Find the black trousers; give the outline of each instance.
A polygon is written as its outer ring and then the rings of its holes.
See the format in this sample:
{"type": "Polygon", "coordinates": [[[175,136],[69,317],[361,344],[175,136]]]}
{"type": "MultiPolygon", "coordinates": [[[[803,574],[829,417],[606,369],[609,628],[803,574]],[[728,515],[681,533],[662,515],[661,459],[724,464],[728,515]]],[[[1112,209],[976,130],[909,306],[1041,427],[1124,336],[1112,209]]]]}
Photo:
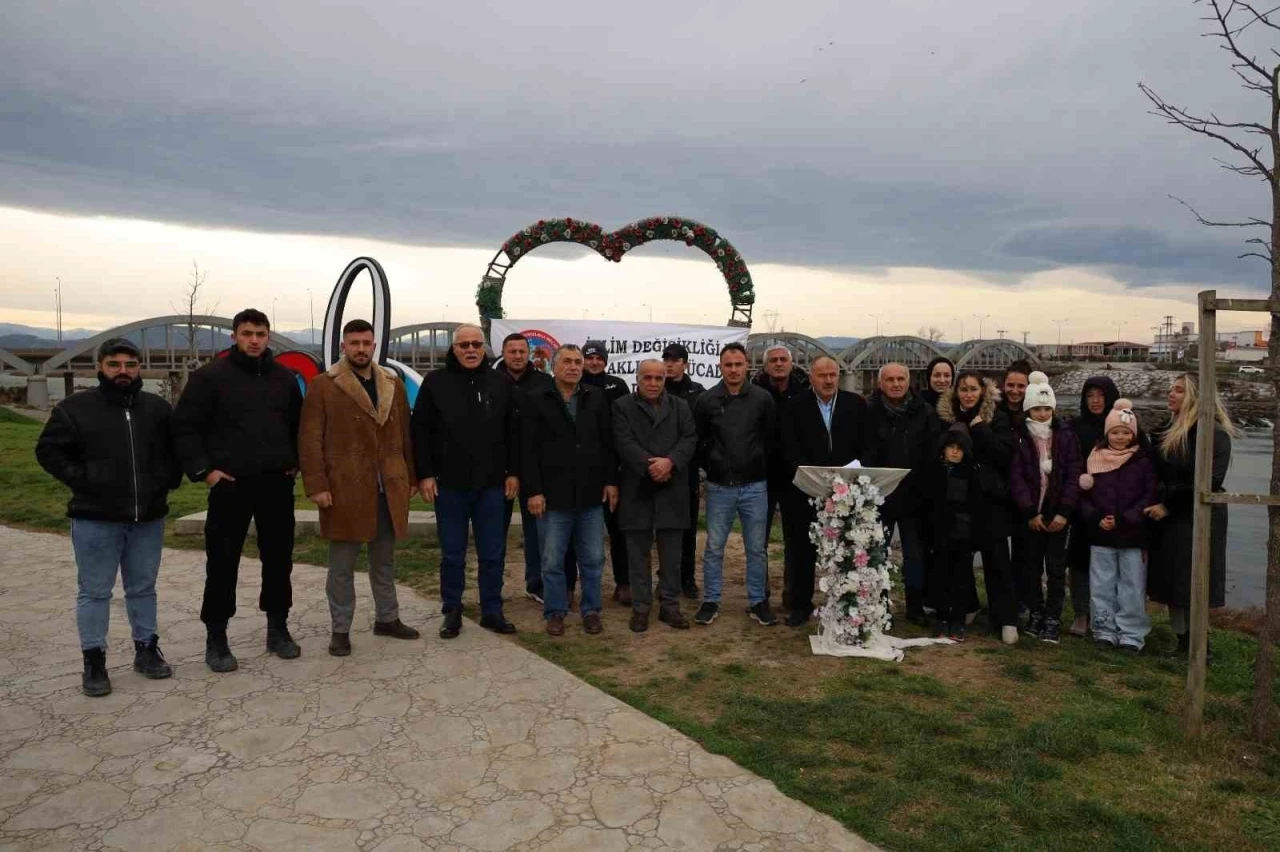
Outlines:
{"type": "Polygon", "coordinates": [[[782,498],[781,507],[785,551],[789,558],[789,582],[786,586],[792,611],[812,611],[813,601],[817,551],[809,536],[810,526],[816,519],[816,511],[805,494],[794,486],[790,486],[782,498]]]}
{"type": "Polygon", "coordinates": [[[696,585],[696,544],[699,514],[700,510],[699,483],[696,471],[690,471],[690,527],[682,532],[680,567],[680,583],[683,588],[691,587],[696,585]]]}
{"type": "Polygon", "coordinates": [[[1068,528],[1067,562],[1070,593],[1074,615],[1078,617],[1088,617],[1090,612],[1090,574],[1091,552],[1086,527],[1080,519],[1076,517],[1068,528]]]}
{"type": "Polygon", "coordinates": [[[1064,529],[1056,533],[1028,531],[1026,573],[1024,584],[1028,596],[1024,601],[1033,612],[1041,611],[1047,618],[1060,619],[1065,596],[1068,530],[1064,529]],[[1047,577],[1047,597],[1042,586],[1042,576],[1047,577]]]}
{"type": "Polygon", "coordinates": [[[1032,593],[1029,581],[1029,539],[1032,534],[1025,522],[1015,516],[1013,530],[1010,537],[1011,551],[1010,557],[1012,565],[1017,604],[1031,608],[1032,593]]]}
{"type": "Polygon", "coordinates": [[[625,541],[629,551],[630,574],[629,578],[632,594],[632,610],[638,613],[648,613],[652,610],[653,594],[652,570],[650,566],[650,554],[655,537],[657,541],[658,563],[658,586],[659,606],[661,611],[678,611],[680,590],[678,563],[683,536],[683,530],[659,529],[655,531],[624,531],[625,541]]]}
{"type": "MultiPolygon", "coordinates": [[[[788,523],[787,514],[794,513],[795,508],[790,499],[790,493],[797,490],[789,483],[785,485],[769,484],[767,494],[768,505],[766,527],[766,544],[770,541],[775,514],[782,514],[783,544],[783,591],[790,597],[792,591],[794,563],[797,557],[795,537],[788,533],[788,523]]],[[[769,599],[768,567],[766,559],[766,600],[769,599]]],[[[793,518],[792,529],[798,522],[800,518],[793,518]]],[[[803,537],[807,540],[807,531],[803,537]]]]}
{"type": "Polygon", "coordinates": [[[619,529],[616,512],[612,511],[605,504],[604,511],[605,523],[609,538],[609,549],[615,586],[630,585],[628,552],[625,533],[619,529]]]}
{"type": "Polygon", "coordinates": [[[222,625],[235,615],[238,569],[250,521],[254,522],[262,567],[259,610],[269,613],[287,613],[292,605],[291,571],[294,540],[294,477],[283,473],[239,477],[234,481],[222,480],[209,491],[205,528],[206,580],[200,618],[208,625],[222,625]]]}
{"type": "MultiPolygon", "coordinates": [[[[1011,565],[1009,548],[1005,539],[1001,539],[982,548],[980,552],[983,566],[984,584],[987,595],[988,614],[990,625],[997,630],[1004,626],[1017,626],[1017,606],[1016,579],[1011,565]]],[[[970,565],[972,565],[972,549],[970,555],[970,565]]],[[[972,585],[972,571],[970,570],[970,582],[972,585]]],[[[967,598],[970,591],[966,591],[967,598]]]]}
{"type": "Polygon", "coordinates": [[[936,550],[930,565],[932,573],[928,580],[931,599],[936,609],[936,617],[939,622],[963,624],[970,601],[970,594],[974,583],[973,560],[974,549],[968,544],[936,550]]]}

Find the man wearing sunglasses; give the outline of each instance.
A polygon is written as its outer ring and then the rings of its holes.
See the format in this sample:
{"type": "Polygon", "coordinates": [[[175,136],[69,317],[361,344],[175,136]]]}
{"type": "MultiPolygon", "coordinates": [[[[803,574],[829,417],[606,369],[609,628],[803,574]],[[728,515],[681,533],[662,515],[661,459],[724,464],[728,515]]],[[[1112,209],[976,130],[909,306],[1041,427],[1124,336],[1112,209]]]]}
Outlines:
{"type": "Polygon", "coordinates": [[[488,362],[482,328],[465,324],[456,329],[445,366],[426,375],[419,391],[412,419],[413,451],[420,491],[427,502],[434,503],[441,553],[440,578],[444,622],[439,634],[444,640],[457,637],[462,627],[462,596],[465,585],[465,559],[469,527],[474,533],[479,570],[478,575],[482,627],[500,633],[516,632],[502,611],[506,502],[519,496],[517,391],[488,362]]]}
{"type": "Polygon", "coordinates": [[[44,469],[72,490],[67,510],[77,568],[77,624],[84,661],[82,691],[88,696],[105,696],[112,691],[105,663],[110,603],[118,571],[122,576],[127,612],[135,647],[134,670],[149,679],[169,678],[172,673],[158,647],[156,581],[161,558],[168,491],[181,484],[181,470],[172,451],[169,404],[157,395],[142,391],[139,350],[125,338],[104,341],[98,352],[98,387],[67,398],[55,407],[36,445],[36,458],[44,469]]]}

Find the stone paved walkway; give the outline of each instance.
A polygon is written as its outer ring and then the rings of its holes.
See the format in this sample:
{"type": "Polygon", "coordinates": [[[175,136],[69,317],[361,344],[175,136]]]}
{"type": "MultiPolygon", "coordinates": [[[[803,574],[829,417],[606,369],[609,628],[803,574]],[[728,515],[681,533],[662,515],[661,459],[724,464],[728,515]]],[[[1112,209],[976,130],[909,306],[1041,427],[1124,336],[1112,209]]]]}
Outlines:
{"type": "Polygon", "coordinates": [[[172,680],[148,681],[131,671],[131,650],[120,588],[113,603],[109,663],[115,692],[106,698],[85,698],[79,691],[80,658],[74,623],[75,572],[68,538],[0,528],[0,850],[283,850],[394,852],[425,850],[624,852],[630,848],[660,850],[872,850],[828,817],[785,797],[765,781],[523,649],[468,622],[459,640],[439,641],[437,605],[401,588],[402,618],[424,631],[425,641],[405,642],[371,636],[363,576],[351,658],[327,656],[328,621],[322,568],[296,567],[293,630],[303,649],[301,660],[285,661],[264,655],[263,619],[256,611],[256,563],[246,562],[241,573],[240,613],[230,632],[240,671],[216,676],[203,665],[203,628],[198,619],[204,556],[192,551],[165,551],[160,584],[161,644],[176,672],[172,680]]]}

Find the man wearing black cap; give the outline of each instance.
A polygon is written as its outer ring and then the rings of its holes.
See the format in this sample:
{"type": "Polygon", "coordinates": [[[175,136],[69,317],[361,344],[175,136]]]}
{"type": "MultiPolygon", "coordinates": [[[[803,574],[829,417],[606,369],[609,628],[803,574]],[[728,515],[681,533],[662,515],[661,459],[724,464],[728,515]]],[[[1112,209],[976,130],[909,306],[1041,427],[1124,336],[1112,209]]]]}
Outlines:
{"type": "MultiPolygon", "coordinates": [[[[691,524],[683,532],[680,571],[682,591],[686,599],[695,600],[699,599],[699,590],[696,581],[696,542],[700,484],[696,464],[688,476],[691,524]]],[[[705,387],[691,378],[687,373],[689,352],[681,343],[672,343],[665,347],[662,356],[666,372],[665,391],[677,398],[684,400],[691,411],[697,398],[705,391],[705,387]]]]}
{"type": "MultiPolygon", "coordinates": [[[[600,340],[588,340],[582,348],[585,364],[585,372],[581,380],[583,384],[602,389],[610,409],[615,401],[630,394],[630,387],[623,379],[606,373],[608,354],[605,343],[600,340]]],[[[625,538],[624,534],[619,530],[615,512],[605,506],[605,520],[610,540],[610,554],[615,582],[614,601],[629,607],[632,601],[625,538]]]]}
{"type": "Polygon", "coordinates": [[[127,611],[135,647],[134,670],[151,679],[169,678],[172,672],[158,649],[156,584],[163,543],[168,491],[181,484],[181,470],[172,451],[170,405],[159,396],[142,391],[139,350],[128,339],[116,338],[103,343],[98,352],[98,387],[69,397],[55,407],[36,444],[36,458],[43,468],[72,490],[67,508],[77,572],[76,619],[84,662],[82,690],[88,696],[104,696],[112,691],[105,658],[112,592],[118,572],[122,577],[127,611]]]}

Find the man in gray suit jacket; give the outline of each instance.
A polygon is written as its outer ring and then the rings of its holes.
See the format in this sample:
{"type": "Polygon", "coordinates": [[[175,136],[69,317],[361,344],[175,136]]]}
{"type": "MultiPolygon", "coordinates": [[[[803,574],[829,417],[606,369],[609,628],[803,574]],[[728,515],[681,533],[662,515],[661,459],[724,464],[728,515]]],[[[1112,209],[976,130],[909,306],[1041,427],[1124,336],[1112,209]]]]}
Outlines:
{"type": "Polygon", "coordinates": [[[662,361],[652,359],[641,362],[637,375],[638,392],[616,400],[613,407],[615,451],[621,465],[621,488],[617,512],[618,526],[626,538],[633,607],[630,629],[635,632],[647,631],[652,603],[652,581],[648,557],[656,534],[658,544],[660,621],[680,630],[690,626],[678,607],[681,588],[680,565],[683,531],[691,526],[688,477],[696,474],[692,467],[698,441],[692,413],[685,401],[665,392],[665,368],[662,361]]]}

